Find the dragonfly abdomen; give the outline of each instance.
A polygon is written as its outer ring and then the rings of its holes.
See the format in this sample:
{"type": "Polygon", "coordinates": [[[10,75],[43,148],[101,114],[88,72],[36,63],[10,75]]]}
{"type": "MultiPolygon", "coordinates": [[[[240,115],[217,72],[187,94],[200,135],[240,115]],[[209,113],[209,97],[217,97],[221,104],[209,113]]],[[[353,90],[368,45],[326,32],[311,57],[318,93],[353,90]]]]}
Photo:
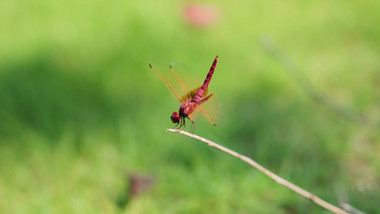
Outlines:
{"type": "Polygon", "coordinates": [[[216,58],[214,60],[209,72],[208,73],[205,80],[204,81],[203,85],[201,87],[198,91],[194,98],[194,101],[197,102],[201,100],[201,98],[206,90],[212,77],[216,67],[218,60],[218,56],[216,56],[216,58]]]}

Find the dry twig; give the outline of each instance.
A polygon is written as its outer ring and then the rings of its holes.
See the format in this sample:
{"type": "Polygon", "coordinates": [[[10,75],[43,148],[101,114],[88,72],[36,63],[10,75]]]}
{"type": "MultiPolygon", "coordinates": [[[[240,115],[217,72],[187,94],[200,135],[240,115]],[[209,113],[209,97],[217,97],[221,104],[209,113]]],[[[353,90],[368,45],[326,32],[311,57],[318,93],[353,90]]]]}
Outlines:
{"type": "Polygon", "coordinates": [[[276,182],[286,187],[304,197],[310,200],[316,204],[334,213],[343,214],[348,214],[347,212],[325,201],[313,194],[305,190],[286,180],[273,173],[251,159],[238,153],[220,145],[202,137],[198,136],[182,130],[174,129],[166,129],[170,132],[179,133],[190,137],[205,143],[209,146],[213,147],[233,156],[240,159],[245,162],[257,169],[272,179],[276,182]]]}

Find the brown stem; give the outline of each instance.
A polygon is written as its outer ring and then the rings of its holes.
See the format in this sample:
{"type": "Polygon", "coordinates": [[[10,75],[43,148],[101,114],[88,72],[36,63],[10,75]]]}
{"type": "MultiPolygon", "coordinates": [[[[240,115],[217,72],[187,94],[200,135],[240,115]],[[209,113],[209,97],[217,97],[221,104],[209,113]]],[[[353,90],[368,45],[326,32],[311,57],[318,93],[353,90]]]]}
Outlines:
{"type": "Polygon", "coordinates": [[[167,131],[182,134],[190,137],[205,143],[209,146],[213,147],[233,156],[240,159],[245,162],[257,169],[272,179],[276,182],[288,188],[302,196],[310,200],[316,204],[334,213],[343,214],[348,214],[347,212],[325,201],[313,194],[284,179],[265,168],[251,159],[247,157],[229,149],[211,141],[202,137],[192,134],[182,130],[174,129],[167,129],[167,131]]]}

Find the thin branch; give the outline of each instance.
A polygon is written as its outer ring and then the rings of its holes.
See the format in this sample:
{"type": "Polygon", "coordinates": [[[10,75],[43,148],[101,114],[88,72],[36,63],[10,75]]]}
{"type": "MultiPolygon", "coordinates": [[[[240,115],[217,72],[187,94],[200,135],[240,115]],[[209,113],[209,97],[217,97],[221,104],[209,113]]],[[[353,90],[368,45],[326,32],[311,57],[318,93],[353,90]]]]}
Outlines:
{"type": "Polygon", "coordinates": [[[205,143],[209,146],[213,147],[233,156],[240,159],[245,162],[257,169],[272,179],[276,182],[286,187],[304,197],[310,200],[316,204],[334,213],[343,214],[348,214],[347,212],[323,200],[309,192],[284,179],[273,173],[251,159],[234,151],[220,145],[202,137],[198,136],[182,130],[174,129],[166,129],[170,132],[179,133],[185,135],[205,143]]]}

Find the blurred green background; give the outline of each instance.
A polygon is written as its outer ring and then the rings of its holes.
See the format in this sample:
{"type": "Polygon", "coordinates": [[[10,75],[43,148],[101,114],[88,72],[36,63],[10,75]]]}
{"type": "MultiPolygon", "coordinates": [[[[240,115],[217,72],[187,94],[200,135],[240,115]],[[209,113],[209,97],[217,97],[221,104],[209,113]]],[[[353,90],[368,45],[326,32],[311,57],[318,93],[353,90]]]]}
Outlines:
{"type": "Polygon", "coordinates": [[[202,119],[197,125],[195,133],[221,144],[250,157],[273,172],[336,205],[344,201],[365,212],[372,213],[380,212],[380,146],[379,142],[380,100],[380,3],[376,1],[229,1],[217,1],[199,4],[183,1],[14,1],[0,1],[0,213],[329,213],[316,205],[274,182],[243,162],[181,135],[167,133],[164,129],[174,127],[168,117],[179,106],[159,79],[148,68],[149,61],[157,59],[166,66],[172,61],[178,62],[185,71],[204,78],[216,54],[221,57],[209,89],[217,94],[223,105],[225,125],[215,128],[202,119]],[[130,175],[139,176],[154,182],[137,196],[129,193],[131,188],[130,175]]]}

